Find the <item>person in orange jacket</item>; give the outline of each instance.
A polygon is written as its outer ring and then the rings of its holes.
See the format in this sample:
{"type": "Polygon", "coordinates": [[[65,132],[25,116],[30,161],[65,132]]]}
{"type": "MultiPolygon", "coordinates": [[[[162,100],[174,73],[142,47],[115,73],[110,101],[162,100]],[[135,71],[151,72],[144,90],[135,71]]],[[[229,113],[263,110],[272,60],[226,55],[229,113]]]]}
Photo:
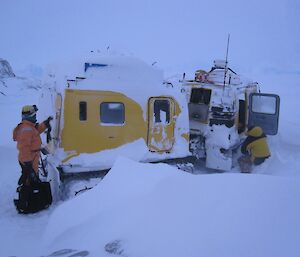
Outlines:
{"type": "Polygon", "coordinates": [[[19,185],[24,184],[29,185],[32,183],[36,183],[39,181],[38,172],[38,168],[40,155],[41,145],[42,141],[41,140],[40,134],[48,128],[50,128],[50,121],[53,119],[50,117],[46,120],[40,124],[36,123],[36,115],[38,108],[34,105],[27,105],[22,108],[22,121],[13,131],[13,140],[17,142],[17,148],[19,151],[18,159],[20,165],[22,169],[22,174],[20,178],[18,183],[19,185]]]}

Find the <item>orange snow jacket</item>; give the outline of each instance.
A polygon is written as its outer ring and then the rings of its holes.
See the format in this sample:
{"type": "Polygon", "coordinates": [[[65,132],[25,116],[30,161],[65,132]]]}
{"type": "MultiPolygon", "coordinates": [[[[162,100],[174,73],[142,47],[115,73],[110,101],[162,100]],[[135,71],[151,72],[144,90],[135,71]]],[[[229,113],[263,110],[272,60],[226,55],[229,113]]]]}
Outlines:
{"type": "Polygon", "coordinates": [[[35,124],[27,120],[23,120],[13,131],[13,140],[17,142],[17,147],[19,151],[18,159],[21,163],[28,162],[32,162],[33,169],[38,173],[39,156],[40,158],[41,139],[40,134],[47,128],[44,122],[40,124],[35,124]]]}

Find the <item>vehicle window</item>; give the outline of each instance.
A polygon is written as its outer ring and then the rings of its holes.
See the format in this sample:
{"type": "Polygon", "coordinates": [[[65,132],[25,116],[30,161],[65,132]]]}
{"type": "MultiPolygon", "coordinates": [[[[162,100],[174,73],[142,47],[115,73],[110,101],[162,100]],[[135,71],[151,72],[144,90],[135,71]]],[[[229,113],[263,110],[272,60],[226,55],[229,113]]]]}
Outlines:
{"type": "Polygon", "coordinates": [[[86,121],[87,119],[87,103],[83,101],[79,102],[79,120],[82,121],[86,121]]]}
{"type": "Polygon", "coordinates": [[[190,101],[191,103],[200,104],[204,104],[208,105],[210,102],[211,94],[211,90],[207,89],[199,88],[193,88],[191,94],[190,101]]]}
{"type": "Polygon", "coordinates": [[[170,121],[170,104],[168,100],[155,100],[154,103],[154,122],[157,123],[169,123],[170,121]]]}
{"type": "Polygon", "coordinates": [[[252,111],[257,113],[274,114],[276,113],[276,98],[271,96],[253,95],[252,100],[252,111]]]}
{"type": "Polygon", "coordinates": [[[123,103],[113,102],[105,102],[100,104],[100,118],[101,124],[121,125],[123,125],[125,121],[125,108],[123,103]]]}

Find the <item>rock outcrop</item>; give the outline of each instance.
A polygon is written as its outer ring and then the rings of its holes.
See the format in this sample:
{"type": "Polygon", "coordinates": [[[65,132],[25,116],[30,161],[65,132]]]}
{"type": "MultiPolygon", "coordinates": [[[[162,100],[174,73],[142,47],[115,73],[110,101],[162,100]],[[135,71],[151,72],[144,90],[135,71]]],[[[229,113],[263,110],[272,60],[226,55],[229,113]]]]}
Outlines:
{"type": "Polygon", "coordinates": [[[11,66],[8,61],[0,58],[0,79],[3,78],[15,77],[15,75],[13,71],[11,66]]]}

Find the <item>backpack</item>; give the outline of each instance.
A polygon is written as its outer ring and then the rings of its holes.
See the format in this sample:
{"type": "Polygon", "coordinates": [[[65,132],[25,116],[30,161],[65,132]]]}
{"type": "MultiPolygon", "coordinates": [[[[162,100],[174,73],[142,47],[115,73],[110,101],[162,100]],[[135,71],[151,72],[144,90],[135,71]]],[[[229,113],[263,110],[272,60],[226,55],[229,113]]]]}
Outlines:
{"type": "Polygon", "coordinates": [[[50,183],[48,182],[41,182],[30,185],[22,185],[17,188],[17,191],[19,195],[19,199],[14,199],[14,203],[19,213],[27,214],[30,213],[34,213],[40,211],[49,207],[52,203],[52,197],[50,183]]]}

